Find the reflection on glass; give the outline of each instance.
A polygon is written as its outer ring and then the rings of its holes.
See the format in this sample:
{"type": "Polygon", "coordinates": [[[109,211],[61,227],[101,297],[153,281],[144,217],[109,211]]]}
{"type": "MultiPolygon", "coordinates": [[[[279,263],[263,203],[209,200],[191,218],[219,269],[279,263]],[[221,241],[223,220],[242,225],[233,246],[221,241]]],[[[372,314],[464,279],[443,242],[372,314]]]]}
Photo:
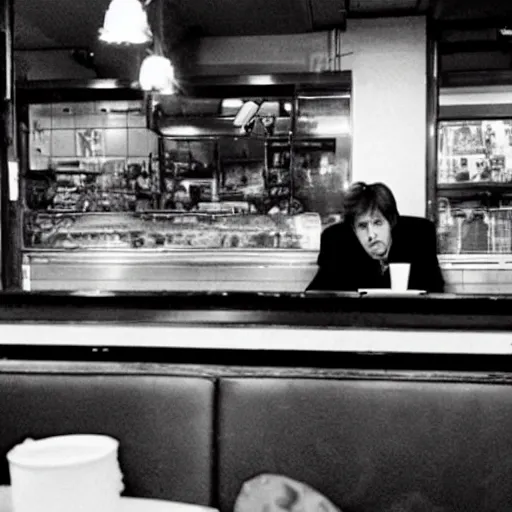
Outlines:
{"type": "Polygon", "coordinates": [[[24,248],[55,250],[220,248],[317,249],[321,227],[340,218],[343,189],[350,177],[349,98],[343,95],[298,96],[298,117],[294,119],[293,98],[258,98],[260,105],[254,127],[242,136],[233,136],[232,121],[242,101],[238,98],[214,99],[166,97],[158,106],[168,130],[181,129],[179,137],[164,136],[160,138],[145,128],[143,102],[93,102],[30,106],[29,169],[24,181],[24,248]],[[220,126],[224,131],[220,134],[214,131],[220,126]]]}
{"type": "Polygon", "coordinates": [[[441,121],[438,126],[438,162],[437,177],[438,199],[438,232],[440,252],[446,254],[511,253],[512,246],[512,119],[485,119],[483,120],[451,121],[441,121]]]}
{"type": "Polygon", "coordinates": [[[244,215],[200,212],[194,213],[145,213],[135,214],[123,213],[111,214],[91,213],[85,214],[57,213],[41,213],[31,212],[26,215],[25,246],[37,249],[97,250],[136,249],[297,249],[319,250],[320,221],[317,214],[307,214],[296,217],[284,215],[244,215]]]}
{"type": "Polygon", "coordinates": [[[297,131],[297,136],[346,136],[350,134],[350,98],[347,94],[333,95],[299,95],[298,100],[297,131]]]}

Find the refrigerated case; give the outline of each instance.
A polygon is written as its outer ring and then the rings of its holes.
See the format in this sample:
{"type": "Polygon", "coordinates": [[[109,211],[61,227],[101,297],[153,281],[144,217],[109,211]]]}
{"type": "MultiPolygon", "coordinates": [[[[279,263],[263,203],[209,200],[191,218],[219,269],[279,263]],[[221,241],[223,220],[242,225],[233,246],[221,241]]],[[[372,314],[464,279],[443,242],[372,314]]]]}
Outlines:
{"type": "Polygon", "coordinates": [[[345,109],[332,109],[331,120],[340,127],[340,135],[319,129],[323,122],[306,110],[303,115],[309,126],[299,138],[300,101],[293,84],[287,84],[286,93],[258,88],[259,113],[250,125],[235,127],[233,121],[240,104],[252,96],[233,97],[238,88],[230,88],[230,96],[203,97],[196,95],[123,101],[103,101],[35,102],[28,105],[28,156],[22,179],[23,288],[27,290],[204,290],[302,291],[315,272],[322,223],[331,222],[341,213],[335,204],[326,206],[313,200],[328,183],[326,176],[335,176],[339,194],[349,177],[349,94],[343,93],[345,109]],[[275,154],[288,152],[288,177],[293,176],[290,188],[279,190],[275,181],[275,154]],[[303,184],[298,176],[310,173],[311,183],[303,184]]]}
{"type": "Polygon", "coordinates": [[[439,126],[438,198],[439,220],[440,252],[444,254],[495,254],[512,252],[511,222],[512,204],[512,119],[482,119],[484,120],[448,121],[440,121],[439,126]]]}
{"type": "Polygon", "coordinates": [[[512,112],[509,106],[500,107],[504,92],[501,88],[497,92],[475,88],[471,90],[454,90],[442,91],[437,142],[438,150],[436,188],[438,243],[441,264],[448,276],[449,284],[453,291],[473,293],[512,292],[512,281],[509,277],[512,259],[512,112]]]}

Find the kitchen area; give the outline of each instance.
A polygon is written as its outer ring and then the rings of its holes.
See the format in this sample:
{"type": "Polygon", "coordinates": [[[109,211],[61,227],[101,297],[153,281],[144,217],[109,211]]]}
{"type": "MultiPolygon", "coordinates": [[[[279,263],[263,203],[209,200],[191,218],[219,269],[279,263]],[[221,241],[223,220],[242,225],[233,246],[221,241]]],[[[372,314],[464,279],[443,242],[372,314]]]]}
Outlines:
{"type": "MultiPolygon", "coordinates": [[[[340,29],[304,34],[268,36],[269,51],[260,63],[243,63],[250,74],[239,75],[236,60],[229,56],[230,41],[212,37],[226,46],[216,52],[218,62],[229,58],[234,66],[225,76],[210,75],[198,62],[198,74],[179,80],[187,95],[143,94],[139,100],[104,102],[99,80],[92,102],[59,101],[65,94],[65,81],[19,81],[19,96],[23,98],[25,163],[21,183],[21,287],[25,290],[191,290],[302,291],[315,272],[321,229],[341,219],[342,192],[354,178],[354,160],[368,155],[353,142],[364,121],[373,127],[374,119],[362,109],[362,88],[355,103],[352,96],[353,53],[364,55],[365,37],[381,36],[387,25],[403,32],[397,54],[426,27],[424,18],[363,23],[354,33],[354,45],[362,45],[362,51],[341,51],[343,34],[340,29]],[[237,112],[253,100],[259,106],[256,115],[241,127],[234,124],[237,112]],[[271,56],[273,49],[279,48],[278,60],[289,63],[280,73],[269,74],[265,59],[271,56]],[[288,57],[293,54],[303,60],[300,66],[288,57]],[[306,44],[310,53],[301,55],[306,44]]],[[[420,83],[420,65],[413,67],[414,83],[420,83]]],[[[426,130],[421,120],[414,119],[420,135],[426,130]]],[[[258,38],[247,37],[244,41],[249,46],[258,38]]],[[[212,62],[203,50],[197,55],[212,62]]],[[[418,54],[423,45],[417,44],[414,50],[418,54]]]]}
{"type": "Polygon", "coordinates": [[[278,86],[249,86],[240,81],[217,87],[196,82],[194,96],[181,97],[153,94],[150,113],[142,100],[28,103],[24,147],[28,147],[28,168],[21,182],[23,205],[23,290],[132,290],[235,289],[245,289],[252,273],[259,290],[276,290],[271,273],[288,271],[289,284],[299,291],[293,272],[314,262],[322,227],[340,219],[340,196],[349,179],[350,149],[350,74],[333,73],[328,76],[314,77],[274,75],[271,80],[283,82],[278,86]],[[244,89],[246,103],[259,100],[258,113],[238,127],[233,123],[245,100],[226,97],[226,90],[244,89]]]}

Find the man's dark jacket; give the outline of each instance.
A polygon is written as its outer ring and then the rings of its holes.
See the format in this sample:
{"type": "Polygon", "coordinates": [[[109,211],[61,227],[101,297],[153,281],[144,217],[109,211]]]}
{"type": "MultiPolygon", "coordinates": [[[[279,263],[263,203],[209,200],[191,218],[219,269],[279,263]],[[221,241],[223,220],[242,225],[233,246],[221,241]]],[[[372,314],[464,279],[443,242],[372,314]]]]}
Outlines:
{"type": "MultiPolygon", "coordinates": [[[[326,228],[322,233],[320,251],[318,258],[318,272],[306,290],[333,290],[349,291],[361,288],[390,288],[389,268],[383,272],[379,261],[371,258],[366,252],[357,238],[352,227],[343,223],[338,223],[326,228]]],[[[396,225],[392,230],[392,242],[388,257],[388,263],[397,262],[411,262],[409,288],[437,292],[444,292],[444,282],[437,258],[437,238],[434,224],[427,219],[416,217],[400,216],[396,225]]]]}

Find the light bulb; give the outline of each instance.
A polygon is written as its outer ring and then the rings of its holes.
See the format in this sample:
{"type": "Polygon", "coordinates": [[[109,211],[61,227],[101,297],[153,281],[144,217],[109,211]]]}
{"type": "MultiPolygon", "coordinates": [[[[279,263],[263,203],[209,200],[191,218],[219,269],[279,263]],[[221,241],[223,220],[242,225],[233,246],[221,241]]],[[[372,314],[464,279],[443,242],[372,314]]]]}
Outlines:
{"type": "Polygon", "coordinates": [[[148,91],[157,91],[166,94],[172,94],[174,91],[174,69],[170,60],[163,56],[155,55],[150,55],[143,60],[139,73],[139,84],[142,89],[148,91]]]}
{"type": "Polygon", "coordinates": [[[152,41],[152,34],[149,26],[146,12],[139,0],[112,0],[110,5],[105,15],[104,24],[100,31],[100,40],[113,44],[144,44],[152,41]]]}

